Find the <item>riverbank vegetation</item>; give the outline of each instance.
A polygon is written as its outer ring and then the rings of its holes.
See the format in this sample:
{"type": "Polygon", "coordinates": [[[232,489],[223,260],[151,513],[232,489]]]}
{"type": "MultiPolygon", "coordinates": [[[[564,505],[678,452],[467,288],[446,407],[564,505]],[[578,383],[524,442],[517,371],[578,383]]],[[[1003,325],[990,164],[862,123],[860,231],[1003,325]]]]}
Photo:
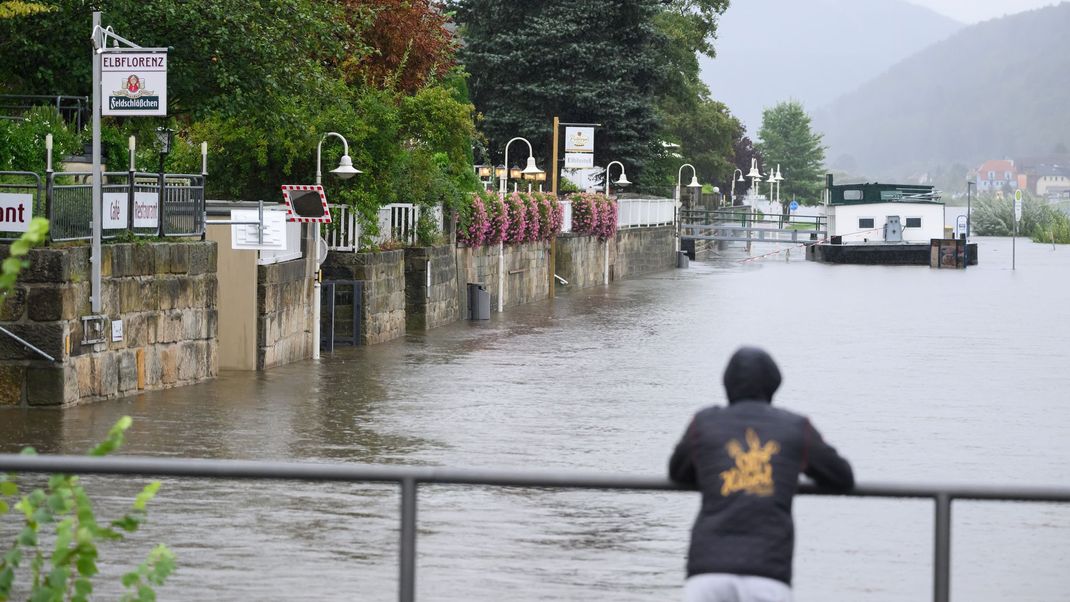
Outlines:
{"type": "MultiPolygon", "coordinates": [[[[1070,244],[1070,217],[1044,200],[1030,195],[1025,195],[1023,199],[1022,218],[1017,225],[1018,236],[1026,236],[1039,243],[1070,244]]],[[[971,215],[971,228],[973,233],[980,236],[1011,236],[1015,233],[1014,206],[1013,198],[1009,195],[1002,196],[987,194],[978,197],[973,203],[971,215]]]]}

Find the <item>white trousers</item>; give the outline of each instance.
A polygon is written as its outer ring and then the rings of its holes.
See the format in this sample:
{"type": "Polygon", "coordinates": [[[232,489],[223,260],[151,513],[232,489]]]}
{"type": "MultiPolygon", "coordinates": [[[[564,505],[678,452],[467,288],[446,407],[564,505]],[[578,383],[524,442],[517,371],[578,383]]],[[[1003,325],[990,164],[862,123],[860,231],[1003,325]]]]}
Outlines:
{"type": "Polygon", "coordinates": [[[684,591],[684,602],[792,602],[792,595],[790,587],[781,581],[763,577],[716,573],[694,575],[686,580],[684,591]]]}

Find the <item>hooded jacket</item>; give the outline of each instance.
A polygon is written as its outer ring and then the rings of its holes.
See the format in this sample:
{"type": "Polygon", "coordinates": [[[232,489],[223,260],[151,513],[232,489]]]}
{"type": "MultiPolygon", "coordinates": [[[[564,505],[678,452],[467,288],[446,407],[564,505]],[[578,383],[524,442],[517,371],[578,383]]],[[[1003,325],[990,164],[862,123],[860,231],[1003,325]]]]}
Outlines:
{"type": "Polygon", "coordinates": [[[724,384],[729,401],[729,407],[709,407],[697,413],[673,452],[668,470],[672,481],[697,488],[702,492],[702,505],[693,526],[687,566],[688,577],[706,573],[724,573],[760,576],[791,584],[794,535],[791,507],[801,472],[812,478],[820,486],[835,490],[848,490],[855,484],[851,467],[820,435],[806,417],[773,407],[770,402],[782,379],[776,364],[764,350],[743,347],[733,355],[724,373],[724,384]]]}

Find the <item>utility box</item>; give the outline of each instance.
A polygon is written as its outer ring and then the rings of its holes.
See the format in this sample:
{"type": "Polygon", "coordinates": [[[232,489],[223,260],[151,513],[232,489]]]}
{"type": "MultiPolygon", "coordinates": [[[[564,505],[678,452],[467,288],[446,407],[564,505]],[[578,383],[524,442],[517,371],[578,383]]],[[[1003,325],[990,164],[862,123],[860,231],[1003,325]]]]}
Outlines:
{"type": "Polygon", "coordinates": [[[689,256],[687,251],[682,250],[678,251],[677,258],[677,268],[682,268],[684,269],[689,268],[689,256]]]}
{"type": "Polygon", "coordinates": [[[468,320],[489,320],[490,316],[490,294],[486,289],[484,283],[467,283],[468,301],[468,320]]]}
{"type": "Polygon", "coordinates": [[[899,216],[887,216],[884,229],[885,241],[888,242],[903,242],[902,227],[899,216]]]}

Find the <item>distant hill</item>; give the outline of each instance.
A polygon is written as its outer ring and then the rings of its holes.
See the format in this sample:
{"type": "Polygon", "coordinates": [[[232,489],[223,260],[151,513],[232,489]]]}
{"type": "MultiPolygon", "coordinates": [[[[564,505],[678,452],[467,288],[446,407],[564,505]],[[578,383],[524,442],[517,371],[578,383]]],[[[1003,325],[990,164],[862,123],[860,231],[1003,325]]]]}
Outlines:
{"type": "Polygon", "coordinates": [[[876,177],[902,177],[957,163],[972,167],[987,159],[1046,154],[1059,145],[1070,146],[1070,44],[1066,41],[1070,28],[1070,2],[976,24],[900,63],[856,91],[842,97],[814,114],[814,127],[825,134],[829,167],[876,177]]]}
{"type": "Polygon", "coordinates": [[[799,100],[811,111],[852,90],[904,58],[950,35],[962,27],[960,23],[931,11],[900,0],[733,0],[719,24],[716,59],[701,58],[702,78],[710,87],[715,98],[727,104],[734,114],[742,119],[753,136],[760,127],[762,110],[784,100],[799,100]]]}

